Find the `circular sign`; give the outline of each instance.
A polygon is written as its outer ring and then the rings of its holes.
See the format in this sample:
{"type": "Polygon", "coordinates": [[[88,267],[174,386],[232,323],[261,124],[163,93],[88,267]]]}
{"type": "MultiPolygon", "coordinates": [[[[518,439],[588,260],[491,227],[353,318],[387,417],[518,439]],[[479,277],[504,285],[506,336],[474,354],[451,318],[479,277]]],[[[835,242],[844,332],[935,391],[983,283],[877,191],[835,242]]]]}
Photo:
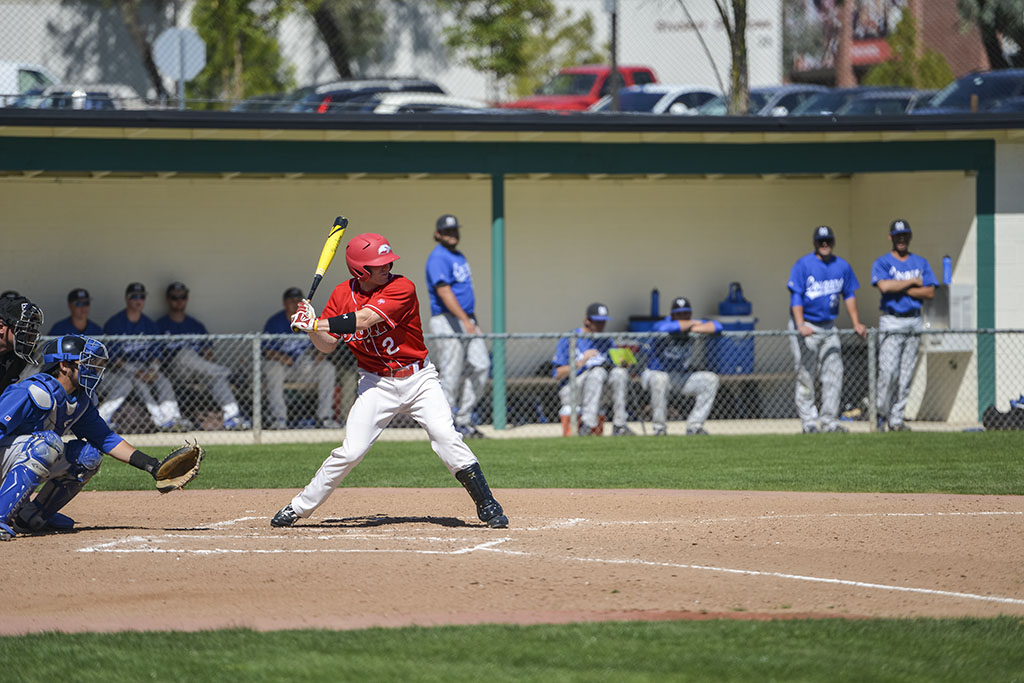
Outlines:
{"type": "Polygon", "coordinates": [[[153,57],[157,68],[164,77],[178,81],[189,81],[199,74],[206,65],[206,50],[204,42],[194,29],[171,27],[162,32],[153,43],[153,57]]]}

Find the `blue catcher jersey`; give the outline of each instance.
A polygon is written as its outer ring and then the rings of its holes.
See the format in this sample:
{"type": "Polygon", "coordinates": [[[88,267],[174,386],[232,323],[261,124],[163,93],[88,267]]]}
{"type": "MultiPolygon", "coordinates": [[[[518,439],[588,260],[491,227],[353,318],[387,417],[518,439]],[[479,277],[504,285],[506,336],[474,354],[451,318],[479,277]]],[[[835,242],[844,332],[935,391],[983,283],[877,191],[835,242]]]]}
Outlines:
{"type": "Polygon", "coordinates": [[[276,340],[263,342],[262,348],[280,351],[296,359],[313,344],[304,332],[295,332],[291,329],[290,321],[283,309],[267,320],[263,330],[264,334],[290,334],[295,335],[294,339],[289,339],[281,341],[276,340]]]}
{"type": "MultiPolygon", "coordinates": [[[[134,323],[128,320],[126,311],[122,310],[114,315],[104,324],[103,333],[107,335],[158,335],[159,331],[153,321],[144,314],[140,314],[140,319],[134,323]]],[[[160,351],[159,345],[150,341],[123,341],[113,343],[108,346],[111,359],[120,357],[127,361],[145,363],[159,355],[160,351]]]]}
{"type": "Polygon", "coordinates": [[[468,315],[474,315],[475,299],[470,266],[464,255],[458,251],[451,251],[438,243],[428,258],[426,264],[426,274],[432,315],[439,315],[446,310],[435,289],[439,285],[449,285],[460,306],[468,315]]]}
{"type": "MultiPolygon", "coordinates": [[[[172,335],[207,335],[208,331],[202,323],[193,317],[186,315],[184,320],[180,323],[172,320],[168,314],[156,320],[157,327],[161,334],[172,335]]],[[[204,350],[209,344],[199,340],[191,341],[169,341],[164,343],[165,350],[172,356],[179,350],[186,347],[190,347],[197,352],[204,350]]]]}
{"type": "MultiPolygon", "coordinates": [[[[890,251],[875,260],[872,267],[871,282],[873,286],[882,280],[908,280],[920,277],[924,286],[938,286],[938,281],[926,259],[916,254],[910,253],[905,262],[898,259],[890,251]]],[[[905,292],[881,293],[881,300],[880,309],[883,313],[898,314],[905,314],[920,310],[923,302],[910,296],[905,292]]]]}
{"type": "Polygon", "coordinates": [[[39,373],[11,386],[0,395],[0,444],[7,445],[17,436],[42,431],[53,431],[62,436],[70,431],[80,438],[86,440],[102,452],[108,452],[119,444],[123,439],[111,430],[83,391],[79,389],[69,396],[57,380],[48,374],[39,373]]]}
{"type": "Polygon", "coordinates": [[[98,336],[103,334],[103,329],[96,323],[91,320],[87,320],[85,331],[80,331],[75,327],[70,316],[55,323],[48,332],[48,336],[60,336],[73,334],[75,335],[98,336]]]}
{"type": "Polygon", "coordinates": [[[848,262],[834,255],[827,264],[817,257],[813,252],[800,258],[792,267],[787,287],[791,293],[790,306],[799,305],[803,307],[804,318],[807,322],[816,323],[830,322],[838,316],[840,300],[852,298],[859,287],[859,283],[848,262]]]}
{"type": "MultiPolygon", "coordinates": [[[[576,358],[574,362],[581,360],[584,353],[591,348],[599,352],[582,367],[577,369],[577,375],[589,369],[603,365],[610,362],[607,352],[613,345],[611,338],[593,338],[581,337],[576,340],[576,358]]],[[[559,339],[552,361],[554,366],[552,373],[554,375],[558,366],[567,365],[572,365],[569,360],[569,337],[559,339]]],[[[581,335],[587,332],[582,328],[577,328],[574,334],[581,335]]]]}

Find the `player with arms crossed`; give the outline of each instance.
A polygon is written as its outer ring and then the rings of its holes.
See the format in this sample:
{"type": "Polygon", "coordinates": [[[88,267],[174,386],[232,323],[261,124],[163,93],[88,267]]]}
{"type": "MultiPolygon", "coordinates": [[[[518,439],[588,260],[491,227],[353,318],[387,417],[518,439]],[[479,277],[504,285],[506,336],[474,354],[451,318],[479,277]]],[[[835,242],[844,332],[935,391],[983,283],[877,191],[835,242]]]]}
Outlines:
{"type": "Polygon", "coordinates": [[[336,287],[319,318],[308,301],[301,302],[292,322],[293,328],[307,332],[316,349],[329,354],[342,340],[356,356],[360,376],[357,397],[347,418],[345,442],[331,452],[307,486],[270,520],[273,527],[290,527],[300,518],[309,517],[363,458],[391,420],[398,414],[408,414],[427,431],[431,446],[457,480],[465,487],[476,505],[479,519],[493,529],[508,527],[508,518],[492,495],[477,460],[454,427],[450,406],[444,395],[435,366],[427,358],[415,287],[409,279],[391,272],[392,264],[399,259],[384,236],[368,233],[354,237],[345,248],[346,263],[353,278],[336,287]]]}
{"type": "Polygon", "coordinates": [[[938,281],[926,259],[909,251],[912,232],[909,223],[904,220],[895,220],[890,225],[891,250],[874,261],[872,268],[872,283],[881,292],[881,302],[878,386],[877,391],[878,429],[883,432],[887,423],[890,431],[910,431],[903,420],[917,358],[923,322],[921,317],[922,301],[933,298],[938,281]]]}
{"type": "Polygon", "coordinates": [[[96,339],[67,334],[47,342],[43,347],[41,372],[11,386],[0,395],[0,515],[0,541],[11,540],[18,532],[27,533],[68,530],[74,527],[74,520],[57,512],[79,493],[100,466],[103,453],[150,473],[156,479],[161,462],[140,451],[110,429],[95,407],[96,392],[108,359],[106,348],[96,339]],[[79,438],[65,443],[61,437],[69,431],[79,438]],[[42,487],[32,501],[26,500],[41,482],[42,487]]]}

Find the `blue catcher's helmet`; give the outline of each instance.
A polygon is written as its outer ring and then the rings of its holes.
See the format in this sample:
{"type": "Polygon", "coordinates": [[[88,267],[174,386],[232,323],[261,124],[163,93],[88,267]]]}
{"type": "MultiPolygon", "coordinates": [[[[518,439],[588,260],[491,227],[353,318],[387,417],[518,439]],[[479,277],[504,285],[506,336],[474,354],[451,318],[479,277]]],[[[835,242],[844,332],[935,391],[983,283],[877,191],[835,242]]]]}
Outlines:
{"type": "Polygon", "coordinates": [[[42,372],[49,372],[60,362],[78,362],[79,382],[89,399],[96,400],[95,392],[101,379],[108,360],[108,354],[104,345],[95,339],[77,335],[64,335],[51,340],[45,344],[41,352],[43,361],[42,372]]]}

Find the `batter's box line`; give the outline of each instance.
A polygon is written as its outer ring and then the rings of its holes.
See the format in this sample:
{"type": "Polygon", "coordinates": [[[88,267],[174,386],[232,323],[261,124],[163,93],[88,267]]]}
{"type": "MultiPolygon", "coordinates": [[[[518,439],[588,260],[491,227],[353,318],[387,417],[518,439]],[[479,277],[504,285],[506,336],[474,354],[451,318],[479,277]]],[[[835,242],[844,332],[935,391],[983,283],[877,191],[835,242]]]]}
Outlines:
{"type": "MultiPolygon", "coordinates": [[[[327,553],[366,554],[388,554],[461,555],[477,551],[490,550],[494,546],[513,539],[505,537],[452,550],[402,549],[356,549],[334,548],[297,549],[279,548],[270,549],[234,548],[213,548],[207,549],[158,547],[164,539],[141,536],[132,536],[101,544],[80,548],[78,552],[102,552],[123,554],[140,553],[165,554],[183,554],[204,556],[215,555],[272,554],[304,554],[327,553]],[[119,547],[130,544],[139,544],[134,547],[119,547]]],[[[197,538],[211,540],[209,536],[193,536],[197,538]]],[[[226,537],[227,538],[252,538],[246,536],[226,537]]],[[[520,554],[515,551],[509,554],[520,554]]]]}

